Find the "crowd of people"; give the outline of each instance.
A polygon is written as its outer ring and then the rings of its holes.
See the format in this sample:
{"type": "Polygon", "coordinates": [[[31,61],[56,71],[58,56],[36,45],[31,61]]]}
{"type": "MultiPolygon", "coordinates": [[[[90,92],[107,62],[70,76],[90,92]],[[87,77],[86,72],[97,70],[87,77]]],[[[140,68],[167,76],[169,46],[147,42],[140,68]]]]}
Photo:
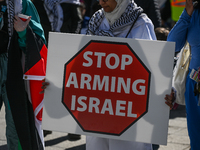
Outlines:
{"type": "MultiPolygon", "coordinates": [[[[200,5],[197,0],[194,5],[193,0],[187,0],[181,3],[175,0],[31,0],[0,0],[1,11],[0,18],[0,63],[1,67],[0,72],[0,109],[4,102],[6,114],[6,134],[8,150],[40,150],[45,149],[44,141],[43,137],[52,131],[41,132],[42,112],[42,102],[44,91],[48,84],[47,82],[42,82],[45,76],[46,60],[46,55],[48,47],[48,38],[49,32],[59,32],[102,36],[119,37],[126,38],[171,41],[176,42],[175,52],[179,52],[187,40],[191,47],[192,58],[190,63],[185,92],[188,132],[190,139],[191,150],[199,150],[198,144],[200,141],[200,122],[198,118],[200,118],[200,103],[199,96],[194,95],[194,90],[196,82],[190,78],[190,73],[192,69],[198,70],[200,65],[198,58],[199,52],[198,33],[200,13],[200,5]],[[40,100],[34,104],[32,94],[37,91],[36,98],[40,100]],[[35,64],[40,61],[35,73],[31,74],[35,64]],[[25,20],[18,14],[23,14],[27,16],[25,20]],[[39,69],[41,74],[36,73],[39,69]],[[43,91],[39,93],[43,88],[43,91]]],[[[87,136],[86,141],[86,150],[119,150],[123,149],[130,150],[153,150],[155,145],[137,142],[123,141],[87,136]]],[[[166,103],[172,109],[175,101],[175,92],[174,91],[165,97],[166,103]]],[[[73,139],[80,139],[80,135],[70,134],[73,139]]]]}

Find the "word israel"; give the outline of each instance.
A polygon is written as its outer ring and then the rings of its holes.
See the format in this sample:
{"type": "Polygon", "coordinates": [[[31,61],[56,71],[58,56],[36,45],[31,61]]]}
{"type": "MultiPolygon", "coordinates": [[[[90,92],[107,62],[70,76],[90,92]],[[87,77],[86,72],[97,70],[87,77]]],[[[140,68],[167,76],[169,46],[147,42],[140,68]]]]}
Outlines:
{"type": "MultiPolygon", "coordinates": [[[[113,106],[111,99],[105,99],[104,103],[103,101],[103,106],[101,110],[101,112],[99,106],[101,101],[97,98],[93,97],[90,97],[89,100],[89,106],[88,111],[89,113],[93,113],[93,109],[97,114],[105,114],[106,111],[108,111],[109,115],[121,116],[125,116],[130,117],[137,118],[137,114],[132,113],[132,105],[133,105],[131,101],[127,102],[129,103],[127,105],[126,101],[118,100],[116,102],[116,110],[114,115],[113,106]],[[126,105],[128,106],[127,113],[123,111],[126,110],[126,105]]],[[[78,104],[82,107],[77,107],[77,111],[82,112],[86,111],[87,109],[87,105],[84,101],[88,100],[86,96],[80,96],[77,101],[78,101],[78,104]]],[[[76,100],[76,95],[72,95],[72,99],[71,110],[75,110],[76,100]]]]}

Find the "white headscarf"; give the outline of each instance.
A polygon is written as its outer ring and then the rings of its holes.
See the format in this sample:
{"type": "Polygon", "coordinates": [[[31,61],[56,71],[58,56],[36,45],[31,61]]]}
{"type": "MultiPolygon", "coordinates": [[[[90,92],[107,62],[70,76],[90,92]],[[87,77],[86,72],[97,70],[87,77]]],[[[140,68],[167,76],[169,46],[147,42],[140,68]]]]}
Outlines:
{"type": "Polygon", "coordinates": [[[117,4],[115,8],[112,12],[105,12],[103,9],[104,14],[110,25],[111,25],[118,19],[119,19],[124,12],[130,2],[130,0],[114,0],[118,3],[117,4]]]}

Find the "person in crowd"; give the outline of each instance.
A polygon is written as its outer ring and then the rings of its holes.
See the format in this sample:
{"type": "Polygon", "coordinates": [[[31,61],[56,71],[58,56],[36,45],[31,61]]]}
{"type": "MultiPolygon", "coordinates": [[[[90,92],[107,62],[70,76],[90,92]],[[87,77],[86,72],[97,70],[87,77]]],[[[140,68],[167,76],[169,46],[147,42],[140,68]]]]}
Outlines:
{"type": "MultiPolygon", "coordinates": [[[[91,18],[88,27],[87,31],[87,35],[91,35],[117,37],[140,39],[156,40],[156,36],[154,31],[154,27],[152,22],[143,11],[142,7],[138,7],[136,3],[132,0],[99,0],[99,4],[101,5],[102,9],[98,10],[91,18]]],[[[89,136],[86,136],[86,150],[116,150],[120,149],[133,150],[152,150],[152,144],[143,143],[126,141],[109,139],[89,136]]],[[[44,91],[49,84],[48,82],[43,82],[42,91],[39,93],[44,93],[44,91]]]]}
{"type": "MultiPolygon", "coordinates": [[[[19,91],[20,85],[14,82],[20,78],[20,82],[21,80],[24,85],[23,77],[23,73],[17,65],[19,64],[22,69],[23,62],[21,64],[21,60],[22,53],[27,53],[31,50],[27,46],[33,38],[42,44],[46,43],[43,30],[39,20],[39,17],[35,8],[33,4],[30,0],[0,0],[0,6],[1,11],[0,20],[0,48],[1,52],[0,57],[1,73],[1,79],[0,81],[1,85],[0,92],[1,96],[0,101],[1,107],[4,101],[5,106],[6,116],[6,131],[7,145],[9,150],[30,149],[44,149],[43,135],[40,136],[41,130],[39,123],[38,126],[38,130],[36,130],[35,117],[33,113],[33,109],[32,105],[25,108],[23,104],[28,103],[27,99],[21,99],[19,91]],[[27,15],[24,21],[24,16],[20,14],[27,15]],[[15,55],[17,51],[19,55],[15,55]],[[29,114],[30,111],[33,114],[29,114]],[[15,60],[12,59],[15,58],[15,60]]],[[[25,90],[21,89],[24,94],[25,90]]],[[[32,46],[35,44],[31,42],[32,46]]],[[[41,68],[40,64],[38,67],[41,68]]]]}
{"type": "MultiPolygon", "coordinates": [[[[146,14],[143,13],[143,9],[137,5],[134,1],[126,0],[99,0],[99,4],[103,7],[93,15],[90,20],[87,32],[87,35],[107,36],[114,37],[132,38],[137,39],[141,39],[156,40],[156,36],[154,31],[154,27],[152,21],[148,18],[146,14]]],[[[137,142],[117,140],[90,136],[86,136],[86,149],[89,150],[119,150],[123,149],[128,150],[152,150],[152,144],[141,143],[137,142]]]]}
{"type": "Polygon", "coordinates": [[[174,23],[174,22],[171,17],[171,5],[170,0],[166,0],[164,4],[160,9],[161,17],[161,26],[167,28],[171,29],[173,27],[174,23]]]}
{"type": "Polygon", "coordinates": [[[177,0],[170,0],[171,8],[171,17],[174,22],[177,22],[179,19],[180,15],[181,15],[183,10],[184,10],[186,2],[186,0],[181,0],[183,1],[177,0]]]}
{"type": "Polygon", "coordinates": [[[167,28],[161,27],[157,27],[156,29],[155,27],[155,32],[157,40],[166,41],[167,41],[168,33],[169,35],[169,30],[167,28]]]}
{"type": "MultiPolygon", "coordinates": [[[[196,82],[191,75],[192,70],[198,73],[198,70],[200,66],[200,58],[199,60],[200,52],[200,47],[199,43],[200,41],[198,32],[199,34],[200,32],[199,28],[200,16],[200,3],[199,1],[193,2],[193,0],[186,0],[186,4],[184,9],[180,17],[180,18],[170,32],[167,40],[170,41],[176,42],[175,52],[179,52],[184,45],[187,40],[191,47],[191,53],[192,55],[189,67],[189,72],[186,81],[186,85],[185,98],[187,117],[187,124],[189,136],[190,140],[191,150],[197,150],[199,149],[200,133],[200,106],[199,95],[197,92],[195,95],[194,91],[199,91],[198,87],[195,86],[196,82]]],[[[166,95],[165,99],[166,99],[167,106],[168,104],[171,108],[173,107],[173,103],[175,99],[175,96],[172,92],[170,95],[166,95]]]]}
{"type": "Polygon", "coordinates": [[[152,21],[154,25],[154,28],[160,27],[161,25],[161,16],[160,11],[157,0],[134,0],[137,5],[141,7],[142,7],[142,8],[147,15],[152,21]]]}
{"type": "Polygon", "coordinates": [[[82,25],[83,17],[82,19],[81,5],[82,7],[80,0],[55,0],[57,1],[51,0],[43,0],[45,1],[39,0],[33,0],[33,2],[39,14],[41,21],[42,26],[44,30],[46,39],[47,39],[47,47],[48,45],[48,36],[50,31],[53,32],[73,33],[80,34],[82,25]]]}
{"type": "MultiPolygon", "coordinates": [[[[47,0],[41,1],[43,0],[33,0],[33,4],[34,4],[39,14],[41,21],[41,23],[45,33],[45,37],[47,40],[47,47],[48,45],[48,41],[49,31],[54,32],[73,33],[80,34],[81,32],[83,17],[83,15],[81,9],[82,7],[83,9],[84,1],[76,0],[63,0],[59,1],[47,0]]],[[[81,138],[81,136],[80,135],[72,134],[68,134],[69,139],[73,140],[77,140],[81,138]]],[[[52,131],[46,130],[44,130],[44,136],[45,136],[52,133],[52,131]]]]}
{"type": "Polygon", "coordinates": [[[6,88],[7,69],[7,52],[9,40],[8,27],[8,20],[7,9],[7,5],[5,0],[0,0],[0,6],[2,14],[0,20],[0,48],[1,52],[0,57],[0,63],[1,67],[0,71],[1,71],[0,77],[1,75],[0,86],[1,84],[0,92],[1,96],[0,97],[0,107],[1,109],[3,102],[5,106],[5,110],[6,114],[5,116],[6,124],[6,131],[7,145],[9,150],[14,149],[12,150],[17,150],[18,144],[18,138],[14,124],[11,111],[9,106],[9,102],[7,97],[6,88]]]}

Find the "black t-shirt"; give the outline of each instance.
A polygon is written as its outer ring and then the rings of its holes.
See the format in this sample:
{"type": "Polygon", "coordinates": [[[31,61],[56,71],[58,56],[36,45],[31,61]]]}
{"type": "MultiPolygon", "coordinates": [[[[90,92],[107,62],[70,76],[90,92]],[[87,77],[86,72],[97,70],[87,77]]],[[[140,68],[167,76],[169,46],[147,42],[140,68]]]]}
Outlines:
{"type": "Polygon", "coordinates": [[[6,2],[5,1],[1,1],[3,2],[0,2],[0,13],[3,13],[3,26],[1,30],[0,31],[0,42],[1,40],[0,45],[0,54],[5,53],[3,52],[7,52],[8,43],[9,39],[8,32],[8,19],[7,10],[4,12],[2,12],[2,7],[5,6],[6,6],[6,2]]]}

